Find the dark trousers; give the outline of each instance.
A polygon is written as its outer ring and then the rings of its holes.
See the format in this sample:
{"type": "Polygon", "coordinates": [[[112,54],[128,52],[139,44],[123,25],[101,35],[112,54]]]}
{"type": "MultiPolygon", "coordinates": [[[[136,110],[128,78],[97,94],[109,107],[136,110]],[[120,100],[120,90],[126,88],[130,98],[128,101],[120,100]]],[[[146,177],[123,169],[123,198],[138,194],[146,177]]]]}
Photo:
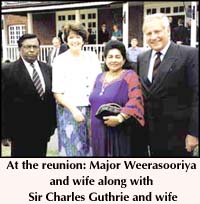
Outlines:
{"type": "Polygon", "coordinates": [[[131,147],[132,147],[130,153],[131,151],[131,155],[130,156],[134,158],[145,158],[149,157],[148,148],[148,140],[146,133],[146,129],[143,128],[145,127],[140,126],[140,124],[136,121],[134,124],[134,131],[131,136],[130,143],[132,144],[131,147]]]}
{"type": "Polygon", "coordinates": [[[46,157],[47,147],[47,140],[39,139],[40,138],[31,139],[27,138],[25,139],[19,138],[21,139],[13,139],[11,143],[11,157],[46,157]]]}

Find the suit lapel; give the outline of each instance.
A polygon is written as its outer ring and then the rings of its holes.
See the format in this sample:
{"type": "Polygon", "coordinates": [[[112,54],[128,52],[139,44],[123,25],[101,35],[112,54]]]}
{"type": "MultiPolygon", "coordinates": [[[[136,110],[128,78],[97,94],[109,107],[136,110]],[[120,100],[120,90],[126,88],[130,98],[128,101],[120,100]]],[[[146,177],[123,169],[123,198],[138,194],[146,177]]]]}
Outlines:
{"type": "Polygon", "coordinates": [[[176,55],[177,51],[177,47],[173,44],[175,43],[171,43],[171,44],[159,67],[159,70],[150,88],[151,93],[153,93],[161,86],[164,81],[164,80],[169,73],[173,70],[173,65],[174,63],[177,59],[176,55]]]}
{"type": "Polygon", "coordinates": [[[45,65],[40,62],[38,62],[43,76],[45,85],[45,93],[49,92],[49,91],[51,88],[51,83],[49,75],[50,74],[46,72],[50,70],[46,69],[45,70],[45,65]]]}
{"type": "Polygon", "coordinates": [[[16,72],[20,73],[19,75],[20,77],[19,82],[21,85],[22,86],[25,88],[23,89],[28,91],[29,90],[34,91],[35,89],[35,88],[30,75],[22,59],[20,58],[17,63],[19,64],[15,67],[17,67],[16,72]]]}
{"type": "MultiPolygon", "coordinates": [[[[24,88],[24,91],[30,92],[35,92],[35,93],[39,98],[39,96],[32,80],[31,76],[30,76],[26,67],[21,58],[20,58],[18,62],[19,63],[16,67],[20,69],[15,70],[20,73],[20,77],[19,82],[24,88]]],[[[45,94],[50,91],[51,91],[51,83],[48,71],[50,70],[46,69],[45,68],[46,65],[45,65],[38,61],[39,65],[40,68],[44,79],[45,87],[45,94]]]]}
{"type": "Polygon", "coordinates": [[[150,86],[150,81],[149,81],[147,76],[148,76],[149,65],[150,61],[151,53],[152,51],[150,50],[148,51],[147,52],[145,56],[141,61],[140,66],[140,72],[139,70],[140,74],[141,82],[144,88],[145,88],[148,92],[150,88],[149,84],[150,86]]]}

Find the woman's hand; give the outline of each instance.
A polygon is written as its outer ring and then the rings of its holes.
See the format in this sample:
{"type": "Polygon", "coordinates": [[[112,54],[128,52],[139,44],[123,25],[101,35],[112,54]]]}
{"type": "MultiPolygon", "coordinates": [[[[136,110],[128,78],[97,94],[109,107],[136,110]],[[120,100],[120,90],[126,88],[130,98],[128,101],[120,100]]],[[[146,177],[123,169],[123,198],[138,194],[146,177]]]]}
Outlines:
{"type": "Polygon", "coordinates": [[[82,113],[81,112],[78,108],[75,108],[72,112],[72,114],[74,118],[76,121],[76,122],[81,123],[81,122],[85,122],[85,119],[82,113]]]}
{"type": "Polygon", "coordinates": [[[85,120],[84,116],[83,115],[79,109],[67,100],[66,99],[64,96],[64,94],[54,93],[54,96],[58,104],[59,104],[66,108],[72,113],[73,117],[74,118],[76,122],[81,123],[79,122],[84,122],[85,120]]]}
{"type": "Polygon", "coordinates": [[[103,118],[105,126],[106,125],[112,127],[114,127],[120,124],[121,122],[119,120],[119,116],[104,116],[103,118]]]}

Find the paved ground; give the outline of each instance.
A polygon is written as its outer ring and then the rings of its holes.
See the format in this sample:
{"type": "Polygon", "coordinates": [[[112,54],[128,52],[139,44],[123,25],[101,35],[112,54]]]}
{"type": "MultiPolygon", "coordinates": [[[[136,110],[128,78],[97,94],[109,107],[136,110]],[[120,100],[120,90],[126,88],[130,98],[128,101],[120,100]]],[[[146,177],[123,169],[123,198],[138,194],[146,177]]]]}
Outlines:
{"type": "Polygon", "coordinates": [[[51,137],[50,142],[48,144],[48,148],[51,149],[58,149],[58,141],[57,130],[56,128],[55,134],[52,136],[51,137]]]}

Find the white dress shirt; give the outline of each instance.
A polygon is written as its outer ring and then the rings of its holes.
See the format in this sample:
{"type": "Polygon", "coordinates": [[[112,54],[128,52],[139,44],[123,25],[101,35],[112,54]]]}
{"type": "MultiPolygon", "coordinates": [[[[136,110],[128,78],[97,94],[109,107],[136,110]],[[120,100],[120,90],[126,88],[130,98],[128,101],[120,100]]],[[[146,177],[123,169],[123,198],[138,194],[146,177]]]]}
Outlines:
{"type": "MultiPolygon", "coordinates": [[[[42,86],[42,87],[45,93],[45,84],[43,76],[37,60],[32,64],[34,64],[34,68],[35,68],[40,78],[40,79],[42,86]]],[[[26,67],[29,74],[32,80],[33,74],[33,68],[30,64],[30,63],[24,60],[22,56],[23,63],[24,61],[25,67],[26,67]]]]}

